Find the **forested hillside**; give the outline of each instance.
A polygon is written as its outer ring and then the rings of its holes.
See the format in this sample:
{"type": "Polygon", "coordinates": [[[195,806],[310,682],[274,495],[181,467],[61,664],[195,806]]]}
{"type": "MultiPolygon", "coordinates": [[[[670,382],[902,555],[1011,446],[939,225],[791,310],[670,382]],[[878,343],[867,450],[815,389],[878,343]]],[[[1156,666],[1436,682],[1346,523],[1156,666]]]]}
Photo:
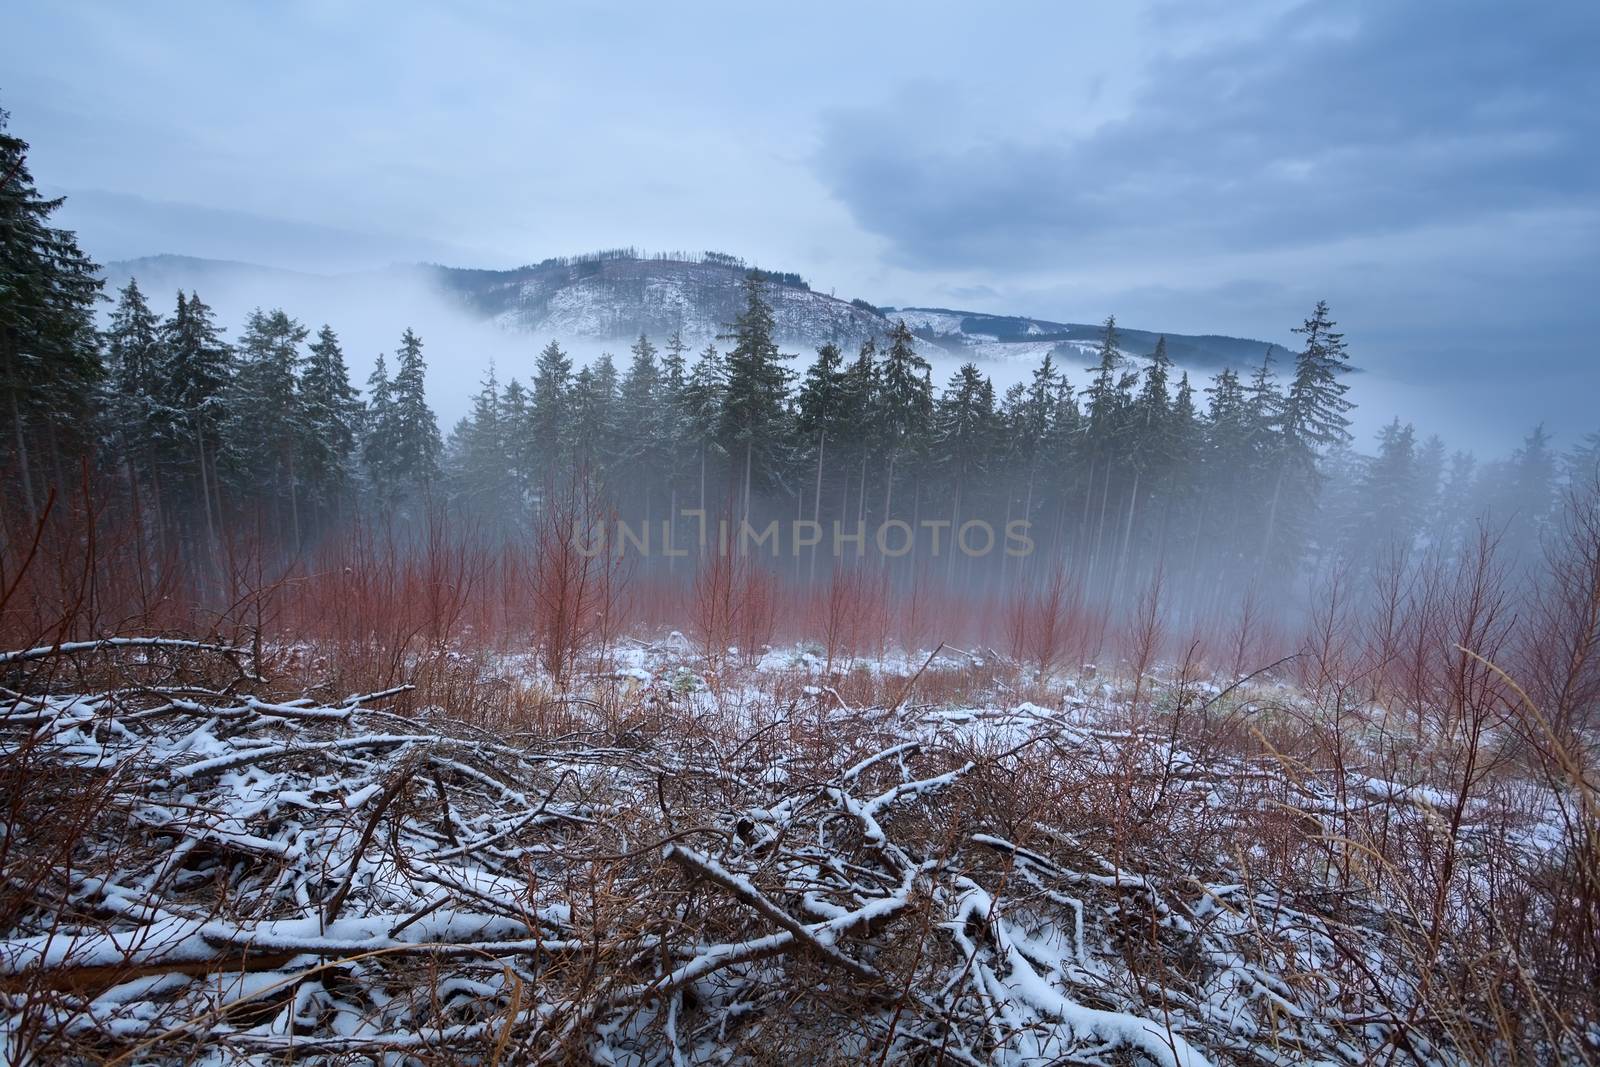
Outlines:
{"type": "Polygon", "coordinates": [[[1196,381],[1174,368],[1163,337],[1136,359],[1112,318],[1100,328],[1092,374],[1073,381],[1047,351],[1026,381],[1000,392],[975,361],[938,383],[909,324],[898,318],[879,336],[794,358],[778,345],[773,295],[786,287],[750,272],[738,312],[698,351],[675,333],[660,348],[642,333],[620,361],[606,355],[579,369],[555,340],[527,368],[500,367],[479,385],[469,417],[442,433],[423,387],[424,340],[410,333],[368,373],[359,397],[334,328],[309,329],[283,310],[257,311],[231,339],[195,293],[160,315],[133,280],[119,293],[103,346],[85,349],[108,441],[117,441],[123,488],[165,519],[167,538],[190,543],[228,517],[249,513],[289,552],[312,545],[335,519],[372,511],[418,517],[428,502],[446,502],[503,537],[527,528],[551,494],[581,481],[611,518],[651,530],[658,567],[664,543],[703,545],[705,517],[724,515],[760,531],[778,520],[782,536],[757,547],[797,571],[796,557],[874,556],[904,579],[915,568],[941,581],[971,585],[1003,571],[1041,573],[1068,565],[1094,598],[1127,595],[1163,569],[1175,606],[1220,611],[1246,587],[1293,595],[1337,566],[1371,570],[1392,551],[1455,555],[1491,520],[1514,558],[1532,558],[1563,483],[1594,464],[1598,437],[1561,446],[1536,427],[1512,456],[1474,458],[1396,418],[1375,442],[1354,442],[1348,430],[1347,343],[1323,304],[1295,329],[1300,350],[1196,381]],[[1013,556],[976,529],[959,545],[956,534],[973,521],[999,532],[1023,522],[1032,549],[1013,556]],[[795,546],[794,521],[817,523],[821,544],[795,546]],[[861,527],[867,539],[835,544],[861,527]]]}
{"type": "MultiPolygon", "coordinates": [[[[645,254],[632,248],[554,258],[508,271],[419,264],[395,265],[379,271],[326,275],[273,269],[249,264],[166,254],[110,263],[100,271],[111,292],[138,278],[146,292],[187,291],[224,292],[234,301],[253,292],[257,304],[346,306],[346,314],[365,314],[370,305],[390,306],[410,293],[425,293],[470,321],[495,326],[508,341],[522,337],[534,349],[554,336],[567,345],[624,347],[642,332],[659,345],[676,332],[696,348],[716,339],[743,308],[745,277],[753,272],[766,285],[765,297],[774,310],[774,336],[786,349],[809,352],[828,342],[851,348],[870,337],[883,336],[897,319],[906,320],[924,354],[989,363],[1035,363],[1045,354],[1079,367],[1094,358],[1100,326],[940,309],[877,307],[859,295],[848,300],[819,291],[797,273],[753,268],[739,257],[717,252],[645,254]]],[[[1168,334],[1169,349],[1176,363],[1209,369],[1258,360],[1269,344],[1237,337],[1168,334]]],[[[1124,330],[1126,353],[1149,352],[1159,335],[1146,330],[1124,330]]]]}

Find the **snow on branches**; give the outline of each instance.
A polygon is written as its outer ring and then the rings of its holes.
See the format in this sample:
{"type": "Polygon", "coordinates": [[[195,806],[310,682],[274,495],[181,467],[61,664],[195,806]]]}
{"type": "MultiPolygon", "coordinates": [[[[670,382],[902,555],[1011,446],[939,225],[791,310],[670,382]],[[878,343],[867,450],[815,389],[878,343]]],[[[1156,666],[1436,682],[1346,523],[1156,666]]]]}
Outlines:
{"type": "MultiPolygon", "coordinates": [[[[0,763],[9,793],[0,935],[0,1038],[12,1063],[40,1055],[89,1062],[378,1057],[397,1063],[459,1061],[690,1064],[785,1050],[795,1062],[1150,1063],[1177,1066],[1359,1058],[1389,1048],[1443,1061],[1413,976],[1387,965],[1385,952],[1408,936],[1406,921],[1291,889],[1218,844],[1246,812],[1297,810],[1313,825],[1332,798],[1317,782],[1268,773],[1263,761],[1217,756],[1202,765],[1160,735],[1092,723],[1080,707],[952,710],[786,705],[717,710],[673,690],[653,694],[676,719],[655,733],[496,736],[445,716],[394,711],[404,687],[329,703],[243,692],[260,681],[242,672],[223,687],[149,686],[17,695],[0,714],[0,763]],[[1155,805],[1188,816],[1183,845],[1105,851],[1091,819],[1133,766],[1160,789],[1155,805]]],[[[162,654],[229,657],[234,650],[167,643],[162,654]]],[[[34,650],[0,663],[47,659],[34,650]]]]}

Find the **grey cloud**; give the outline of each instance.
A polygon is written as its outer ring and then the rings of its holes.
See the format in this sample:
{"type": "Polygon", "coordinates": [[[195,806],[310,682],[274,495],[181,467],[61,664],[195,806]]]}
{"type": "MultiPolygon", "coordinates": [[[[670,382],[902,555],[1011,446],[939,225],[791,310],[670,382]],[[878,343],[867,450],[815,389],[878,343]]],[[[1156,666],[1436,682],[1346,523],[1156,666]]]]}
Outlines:
{"type": "Polygon", "coordinates": [[[1011,267],[1121,250],[1303,247],[1334,239],[1472,219],[1499,212],[1596,203],[1600,72],[1587,55],[1600,27],[1600,10],[1587,2],[1511,6],[1482,0],[1447,7],[1374,1],[1324,16],[1305,6],[1284,12],[1247,37],[1231,37],[1187,54],[1154,58],[1132,114],[1078,139],[1007,130],[1003,116],[952,141],[896,135],[916,126],[917,99],[906,94],[881,108],[835,112],[827,118],[817,172],[865,228],[889,238],[903,261],[922,265],[1011,267]]]}

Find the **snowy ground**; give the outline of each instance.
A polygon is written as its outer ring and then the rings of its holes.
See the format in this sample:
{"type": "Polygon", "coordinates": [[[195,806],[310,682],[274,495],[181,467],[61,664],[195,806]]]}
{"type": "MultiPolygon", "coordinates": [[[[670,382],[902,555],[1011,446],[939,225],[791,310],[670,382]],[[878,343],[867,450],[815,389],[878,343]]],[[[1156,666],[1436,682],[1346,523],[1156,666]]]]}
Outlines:
{"type": "MultiPolygon", "coordinates": [[[[0,717],[0,751],[10,788],[34,791],[5,829],[10,899],[0,957],[7,1062],[352,1062],[426,1062],[1115,1064],[1473,1062],[1481,1055],[1418,968],[1421,923],[1333,842],[1380,817],[1397,837],[1429,823],[1449,800],[1422,781],[1395,781],[1355,765],[1335,775],[1256,747],[1223,743],[1220,725],[1253,705],[1259,735],[1269,702],[1211,683],[1141,682],[1142,697],[1100,681],[1050,687],[1047,704],[1005,697],[957,704],[921,698],[915,670],[888,671],[891,699],[856,707],[805,652],[788,649],[718,681],[673,643],[634,649],[578,695],[545,693],[517,658],[495,660],[496,685],[530,687],[527,721],[473,725],[402,690],[334,699],[269,699],[245,654],[155,645],[114,649],[141,681],[114,689],[17,695],[0,717]]],[[[1467,813],[1465,841],[1520,842],[1531,864],[1560,837],[1542,798],[1525,789],[1521,802],[1467,813]]],[[[1552,1040],[1551,1054],[1581,1057],[1593,1026],[1552,1040]]]]}

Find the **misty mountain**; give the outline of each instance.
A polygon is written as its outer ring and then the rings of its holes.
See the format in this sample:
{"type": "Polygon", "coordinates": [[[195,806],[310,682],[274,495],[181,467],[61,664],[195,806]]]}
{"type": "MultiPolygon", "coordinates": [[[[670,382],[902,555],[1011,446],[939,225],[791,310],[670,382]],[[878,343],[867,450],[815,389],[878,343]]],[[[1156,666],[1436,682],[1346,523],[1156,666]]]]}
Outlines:
{"type": "MultiPolygon", "coordinates": [[[[304,303],[322,306],[339,293],[371,295],[389,288],[409,294],[421,289],[508,334],[573,343],[623,344],[643,332],[660,341],[681,328],[685,340],[696,348],[718,337],[743,305],[742,286],[751,267],[738,257],[719,253],[644,256],[629,249],[555,258],[505,271],[411,264],[352,274],[316,275],[237,262],[166,255],[110,263],[102,271],[111,288],[135,276],[146,291],[158,297],[173,290],[252,292],[259,304],[282,303],[293,313],[304,303]]],[[[781,344],[806,353],[829,341],[850,349],[870,337],[883,337],[895,318],[904,318],[930,354],[983,361],[1036,363],[1047,351],[1064,363],[1082,365],[1093,355],[1101,330],[1099,323],[1076,323],[939,308],[876,306],[864,299],[844,299],[817,290],[796,273],[762,271],[781,344]]],[[[1268,342],[1227,336],[1166,334],[1170,353],[1181,364],[1206,367],[1254,365],[1268,348],[1268,342]]],[[[1124,352],[1141,356],[1154,348],[1159,331],[1119,325],[1124,352]]]]}
{"type": "MultiPolygon", "coordinates": [[[[440,288],[455,295],[477,314],[492,319],[506,329],[553,337],[604,341],[630,339],[642,332],[659,340],[680,329],[688,343],[698,346],[721,335],[744,306],[743,285],[750,268],[742,259],[714,252],[696,256],[643,257],[628,250],[548,259],[535,265],[504,271],[432,268],[440,288]]],[[[846,301],[815,291],[797,274],[762,271],[780,342],[809,350],[829,341],[848,347],[887,332],[890,320],[865,301],[846,301]]]]}

